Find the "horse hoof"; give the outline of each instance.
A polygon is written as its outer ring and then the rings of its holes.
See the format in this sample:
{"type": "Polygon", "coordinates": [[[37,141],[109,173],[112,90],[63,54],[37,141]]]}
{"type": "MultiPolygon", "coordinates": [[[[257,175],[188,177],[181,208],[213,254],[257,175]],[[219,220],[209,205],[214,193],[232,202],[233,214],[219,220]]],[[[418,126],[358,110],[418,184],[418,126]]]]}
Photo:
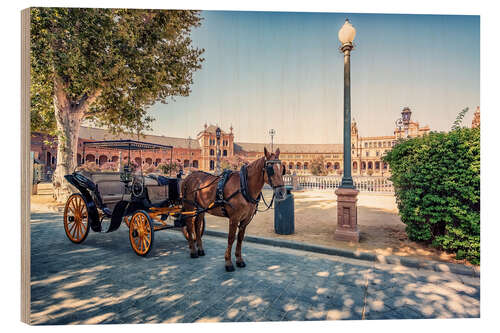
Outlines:
{"type": "Polygon", "coordinates": [[[236,263],[237,267],[240,267],[241,268],[246,266],[245,262],[241,261],[243,262],[238,262],[236,263]]]}
{"type": "Polygon", "coordinates": [[[205,256],[205,254],[204,250],[198,250],[198,255],[201,256],[205,256]]]}
{"type": "Polygon", "coordinates": [[[191,258],[198,258],[198,254],[196,253],[190,253],[191,258]]]}
{"type": "Polygon", "coordinates": [[[225,268],[227,272],[231,272],[236,270],[235,269],[233,265],[227,266],[226,264],[225,268]]]}

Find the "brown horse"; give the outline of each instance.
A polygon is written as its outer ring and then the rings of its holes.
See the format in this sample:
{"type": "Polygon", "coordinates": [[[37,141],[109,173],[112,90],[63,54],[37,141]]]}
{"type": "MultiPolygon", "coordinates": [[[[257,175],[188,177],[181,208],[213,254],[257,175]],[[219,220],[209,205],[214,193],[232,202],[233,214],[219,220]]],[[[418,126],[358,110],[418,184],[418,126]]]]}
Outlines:
{"type": "MultiPolygon", "coordinates": [[[[246,267],[241,254],[241,249],[246,227],[251,221],[256,212],[258,202],[265,182],[274,189],[274,195],[277,200],[283,200],[286,194],[282,177],[285,171],[279,160],[279,147],[275,153],[270,153],[264,147],[264,156],[247,165],[247,175],[248,192],[240,186],[240,173],[235,171],[228,176],[224,189],[224,198],[230,204],[218,205],[213,205],[215,201],[217,185],[220,178],[211,174],[199,171],[194,172],[185,179],[182,186],[183,198],[183,210],[188,211],[199,209],[206,209],[209,214],[216,216],[229,218],[228,245],[225,254],[225,267],[227,271],[235,271],[231,259],[231,252],[237,229],[238,229],[237,242],[235,254],[237,267],[246,267]]],[[[187,217],[186,222],[189,246],[192,259],[205,255],[202,243],[201,230],[205,212],[193,217],[187,217]],[[196,233],[196,251],[194,240],[193,233],[196,233]]]]}

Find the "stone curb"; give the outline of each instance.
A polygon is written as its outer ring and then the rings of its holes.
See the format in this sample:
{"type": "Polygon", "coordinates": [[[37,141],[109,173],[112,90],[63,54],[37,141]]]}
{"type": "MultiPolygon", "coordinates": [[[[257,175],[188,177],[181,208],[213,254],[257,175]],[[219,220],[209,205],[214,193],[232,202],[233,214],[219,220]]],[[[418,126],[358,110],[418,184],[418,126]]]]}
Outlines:
{"type": "MultiPolygon", "coordinates": [[[[400,265],[413,268],[429,270],[440,272],[448,272],[460,275],[476,277],[480,277],[480,270],[475,268],[460,264],[437,262],[439,261],[425,260],[412,258],[393,255],[387,256],[366,252],[347,250],[304,243],[295,242],[286,240],[263,237],[249,236],[245,236],[245,241],[261,244],[286,248],[324,254],[345,257],[355,259],[388,264],[400,265]]],[[[225,232],[213,230],[205,230],[204,235],[226,238],[229,235],[225,232]]]]}

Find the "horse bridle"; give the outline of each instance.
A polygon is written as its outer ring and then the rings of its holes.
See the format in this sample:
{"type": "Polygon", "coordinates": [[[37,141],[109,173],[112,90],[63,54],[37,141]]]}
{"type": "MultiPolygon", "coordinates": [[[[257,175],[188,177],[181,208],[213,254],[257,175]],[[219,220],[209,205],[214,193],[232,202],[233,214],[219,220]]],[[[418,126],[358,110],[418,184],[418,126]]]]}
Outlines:
{"type": "Polygon", "coordinates": [[[285,186],[283,185],[273,185],[272,181],[272,177],[275,173],[273,166],[276,164],[282,165],[281,164],[281,160],[277,159],[272,159],[274,160],[266,160],[265,163],[263,170],[264,173],[265,171],[268,177],[269,183],[273,190],[277,188],[280,188],[285,186]]]}

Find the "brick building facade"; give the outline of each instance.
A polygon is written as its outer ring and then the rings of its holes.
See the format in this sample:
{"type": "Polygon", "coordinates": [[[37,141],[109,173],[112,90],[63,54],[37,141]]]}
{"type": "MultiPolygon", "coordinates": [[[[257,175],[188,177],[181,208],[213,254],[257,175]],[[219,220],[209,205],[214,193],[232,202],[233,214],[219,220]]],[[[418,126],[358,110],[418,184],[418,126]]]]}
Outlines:
{"type": "MultiPolygon", "coordinates": [[[[94,162],[98,165],[102,165],[108,162],[117,162],[120,158],[120,154],[115,150],[86,149],[84,157],[82,142],[87,141],[130,139],[173,146],[173,151],[148,151],[131,153],[131,160],[138,164],[156,165],[169,162],[171,152],[173,160],[180,164],[186,169],[198,169],[210,172],[214,172],[216,168],[217,154],[217,143],[216,132],[217,126],[205,124],[203,130],[196,134],[196,139],[167,137],[159,135],[146,135],[138,138],[137,135],[127,134],[114,135],[103,129],[85,127],[81,126],[78,144],[77,160],[79,164],[86,162],[94,162]]],[[[399,138],[411,137],[424,135],[430,131],[428,126],[420,127],[419,123],[411,120],[411,112],[409,108],[404,108],[402,112],[402,123],[395,128],[393,135],[387,136],[365,137],[360,136],[355,120],[351,125],[352,165],[352,175],[368,175],[383,176],[389,173],[388,165],[381,161],[382,156],[393,147],[399,138]]],[[[343,166],[343,144],[274,144],[275,148],[279,147],[281,152],[280,158],[287,168],[297,173],[308,173],[313,161],[320,158],[324,159],[325,167],[329,172],[341,174],[343,166]]],[[[229,132],[222,129],[219,143],[221,159],[239,155],[250,161],[254,160],[262,156],[264,147],[270,148],[270,144],[235,142],[233,128],[229,127],[229,132]]],[[[31,149],[35,154],[35,158],[43,164],[46,172],[53,172],[56,166],[57,148],[53,138],[47,135],[38,133],[32,133],[31,149]]],[[[126,155],[121,157],[126,161],[126,155]]]]}

